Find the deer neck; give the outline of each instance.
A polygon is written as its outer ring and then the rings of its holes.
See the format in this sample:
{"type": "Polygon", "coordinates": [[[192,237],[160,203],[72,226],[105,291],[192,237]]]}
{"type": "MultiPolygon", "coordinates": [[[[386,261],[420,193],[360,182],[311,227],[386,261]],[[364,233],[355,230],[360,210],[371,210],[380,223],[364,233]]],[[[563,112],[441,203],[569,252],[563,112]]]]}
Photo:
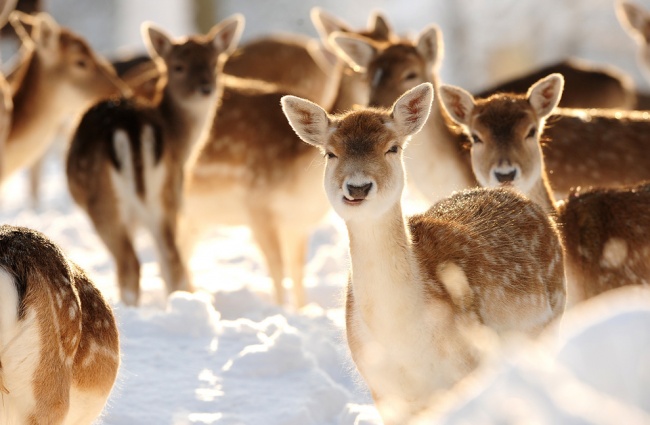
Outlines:
{"type": "Polygon", "coordinates": [[[542,207],[547,214],[555,215],[556,211],[556,206],[555,208],[556,201],[549,183],[548,176],[543,166],[542,168],[540,179],[537,180],[530,191],[527,195],[530,199],[542,207]]]}
{"type": "Polygon", "coordinates": [[[338,91],[335,98],[330,113],[340,113],[348,111],[355,105],[367,105],[369,101],[368,98],[368,91],[365,87],[366,84],[360,75],[354,72],[351,68],[340,65],[340,78],[338,86],[338,91]]]}
{"type": "Polygon", "coordinates": [[[58,99],[60,92],[56,85],[56,76],[48,75],[41,62],[36,52],[31,52],[15,72],[15,77],[11,80],[13,108],[12,121],[3,158],[3,179],[17,170],[32,163],[42,156],[52,142],[58,128],[71,109],[65,105],[65,99],[58,99]]]}
{"type": "Polygon", "coordinates": [[[421,314],[422,310],[419,305],[422,301],[421,288],[418,284],[419,274],[412,265],[416,264],[412,250],[410,233],[405,220],[399,202],[379,219],[347,222],[350,244],[351,270],[351,287],[356,308],[366,324],[377,335],[391,333],[389,329],[403,327],[404,320],[410,320],[413,315],[421,314]]]}
{"type": "MultiPolygon", "coordinates": [[[[166,88],[163,93],[158,107],[171,140],[170,149],[175,150],[175,156],[185,163],[192,154],[202,134],[211,122],[216,110],[217,102],[213,96],[209,102],[208,100],[182,104],[171,95],[170,91],[166,88]]],[[[218,90],[219,95],[222,90],[218,90]]]]}

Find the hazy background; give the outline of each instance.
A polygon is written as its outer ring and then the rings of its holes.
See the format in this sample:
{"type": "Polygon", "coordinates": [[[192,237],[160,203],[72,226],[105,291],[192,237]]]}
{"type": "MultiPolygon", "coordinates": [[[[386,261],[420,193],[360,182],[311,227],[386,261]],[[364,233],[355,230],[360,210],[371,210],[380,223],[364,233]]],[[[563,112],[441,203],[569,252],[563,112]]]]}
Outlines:
{"type": "MultiPolygon", "coordinates": [[[[521,72],[571,56],[582,58],[598,63],[614,65],[630,74],[642,90],[650,92],[650,86],[637,68],[634,44],[621,27],[616,18],[613,0],[412,0],[408,1],[372,0],[337,1],[329,0],[111,0],[43,0],[43,5],[61,23],[85,35],[96,48],[107,55],[120,50],[142,49],[139,26],[143,20],[155,21],[174,35],[180,35],[206,28],[226,16],[239,12],[246,16],[244,40],[274,32],[295,32],[317,36],[309,18],[309,10],[314,6],[319,6],[344,20],[356,29],[365,25],[371,10],[380,10],[384,12],[399,33],[416,34],[428,24],[435,23],[443,30],[446,52],[441,75],[444,82],[463,86],[471,90],[477,90],[521,72]]],[[[650,9],[650,0],[636,0],[637,4],[650,9]]]]}

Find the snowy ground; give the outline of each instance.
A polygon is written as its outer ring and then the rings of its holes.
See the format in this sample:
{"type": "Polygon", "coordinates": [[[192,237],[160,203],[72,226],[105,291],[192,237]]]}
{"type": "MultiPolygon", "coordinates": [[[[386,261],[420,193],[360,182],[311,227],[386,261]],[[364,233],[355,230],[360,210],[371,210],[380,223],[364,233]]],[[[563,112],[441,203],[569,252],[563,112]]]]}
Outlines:
{"type": "MultiPolygon", "coordinates": [[[[194,294],[178,293],[165,300],[151,243],[143,236],[140,249],[143,264],[143,306],[131,309],[117,302],[112,261],[82,212],[69,200],[59,160],[56,156],[47,163],[42,207],[36,210],[27,207],[24,175],[17,176],[3,188],[0,221],[40,229],[62,246],[72,259],[82,265],[109,299],[117,315],[121,337],[122,363],[118,380],[100,423],[105,425],[176,424],[326,425],[331,424],[381,424],[367,391],[350,361],[344,336],[342,294],[347,265],[347,239],[343,225],[334,215],[316,230],[310,248],[306,283],[311,304],[301,312],[286,311],[271,304],[271,283],[246,229],[222,229],[203,242],[192,264],[196,283],[202,290],[194,294]]],[[[564,333],[568,342],[557,345],[542,344],[495,358],[491,365],[470,378],[435,412],[420,423],[429,423],[437,416],[443,424],[650,424],[650,295],[638,293],[585,314],[594,325],[585,329],[568,316],[564,333]]],[[[422,205],[409,202],[411,210],[422,205]]]]}

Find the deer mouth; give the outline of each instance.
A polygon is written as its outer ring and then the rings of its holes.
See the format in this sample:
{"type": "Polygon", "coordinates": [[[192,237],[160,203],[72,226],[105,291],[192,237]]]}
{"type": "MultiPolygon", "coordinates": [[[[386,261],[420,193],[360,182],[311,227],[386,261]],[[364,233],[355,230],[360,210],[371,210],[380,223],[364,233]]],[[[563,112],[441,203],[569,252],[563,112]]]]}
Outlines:
{"type": "Polygon", "coordinates": [[[344,204],[354,206],[359,205],[366,199],[364,198],[358,198],[343,196],[343,198],[342,199],[344,204]]]}

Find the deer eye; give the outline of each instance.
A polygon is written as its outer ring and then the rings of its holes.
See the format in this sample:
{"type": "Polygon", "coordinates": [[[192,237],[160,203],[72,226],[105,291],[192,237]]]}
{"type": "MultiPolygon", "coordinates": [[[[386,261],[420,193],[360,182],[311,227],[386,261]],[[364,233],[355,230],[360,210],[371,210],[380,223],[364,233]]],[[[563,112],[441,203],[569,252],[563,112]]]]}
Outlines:
{"type": "Polygon", "coordinates": [[[175,65],[174,65],[173,69],[174,71],[179,73],[184,71],[185,69],[185,67],[183,65],[179,64],[175,65]]]}
{"type": "Polygon", "coordinates": [[[78,68],[85,69],[89,66],[88,65],[87,61],[83,60],[84,59],[80,59],[76,61],[75,64],[78,68]]]}
{"type": "Polygon", "coordinates": [[[399,148],[399,146],[397,145],[393,145],[386,153],[386,154],[391,153],[397,153],[399,148]]]}
{"type": "Polygon", "coordinates": [[[474,134],[472,136],[472,142],[475,144],[481,144],[482,142],[482,141],[478,135],[474,134]]]}
{"type": "Polygon", "coordinates": [[[338,157],[333,153],[331,152],[326,152],[325,156],[329,159],[333,159],[338,157]]]}
{"type": "Polygon", "coordinates": [[[412,71],[411,71],[404,76],[404,80],[407,81],[415,79],[418,76],[416,72],[412,71]]]}
{"type": "Polygon", "coordinates": [[[527,138],[531,138],[535,137],[536,133],[536,128],[534,127],[532,127],[528,133],[526,137],[527,138]]]}

